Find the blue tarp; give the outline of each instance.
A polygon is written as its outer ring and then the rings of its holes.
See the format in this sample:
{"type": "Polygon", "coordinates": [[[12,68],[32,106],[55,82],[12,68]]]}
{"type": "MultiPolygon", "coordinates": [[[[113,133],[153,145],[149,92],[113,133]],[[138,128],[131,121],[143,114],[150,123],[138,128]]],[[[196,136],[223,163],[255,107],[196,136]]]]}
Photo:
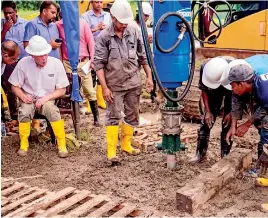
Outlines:
{"type": "Polygon", "coordinates": [[[72,70],[73,79],[72,84],[72,95],[71,100],[78,102],[82,101],[79,90],[79,84],[78,79],[77,68],[79,57],[80,36],[79,25],[79,12],[78,1],[62,0],[60,3],[61,10],[64,28],[64,31],[66,40],[67,50],[68,56],[72,70]]]}
{"type": "Polygon", "coordinates": [[[246,61],[250,64],[256,75],[260,75],[266,73],[268,73],[268,55],[266,54],[259,54],[246,58],[245,61],[246,61]]]}

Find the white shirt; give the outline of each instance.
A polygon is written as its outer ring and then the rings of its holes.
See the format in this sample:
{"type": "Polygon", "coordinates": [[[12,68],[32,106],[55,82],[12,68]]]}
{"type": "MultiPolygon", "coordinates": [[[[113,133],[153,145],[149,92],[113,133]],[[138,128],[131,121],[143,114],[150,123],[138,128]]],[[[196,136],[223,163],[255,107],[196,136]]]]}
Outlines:
{"type": "Polygon", "coordinates": [[[30,55],[21,59],[16,66],[9,79],[9,81],[12,85],[20,87],[24,91],[38,98],[44,97],[48,94],[52,93],[56,89],[64,88],[68,86],[69,82],[63,65],[59,59],[49,56],[47,62],[45,66],[41,68],[37,67],[37,66],[34,60],[30,55]]]}

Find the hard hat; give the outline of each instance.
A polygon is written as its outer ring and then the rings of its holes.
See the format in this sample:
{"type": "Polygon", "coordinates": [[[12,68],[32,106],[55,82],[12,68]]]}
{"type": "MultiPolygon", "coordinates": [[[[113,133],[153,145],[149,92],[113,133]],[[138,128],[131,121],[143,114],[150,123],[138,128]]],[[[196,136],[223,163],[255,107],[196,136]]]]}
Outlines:
{"type": "Polygon", "coordinates": [[[203,72],[202,80],[203,84],[212,89],[214,89],[218,88],[221,84],[220,80],[223,73],[225,69],[228,65],[228,63],[225,59],[218,57],[214,58],[213,58],[206,63],[204,67],[203,72]]]}
{"type": "Polygon", "coordinates": [[[221,84],[222,85],[226,88],[230,90],[232,90],[230,83],[230,80],[229,82],[228,78],[231,68],[237,65],[246,65],[250,67],[251,67],[249,63],[248,63],[243,59],[238,59],[231,61],[225,69],[222,75],[220,80],[221,84]]]}
{"type": "Polygon", "coordinates": [[[128,24],[134,21],[132,10],[130,4],[126,1],[128,0],[115,0],[115,1],[112,6],[110,10],[110,12],[120,23],[124,24],[128,24]]]}
{"type": "Polygon", "coordinates": [[[34,35],[29,41],[29,43],[27,47],[25,49],[26,52],[31,55],[38,56],[44,55],[49,53],[52,49],[51,45],[42,37],[38,35],[34,35]]]}
{"type": "MultiPolygon", "coordinates": [[[[151,16],[153,12],[152,9],[152,8],[149,2],[142,2],[142,9],[144,14],[150,16],[151,16]]],[[[138,7],[137,10],[135,11],[138,11],[138,7]]]]}

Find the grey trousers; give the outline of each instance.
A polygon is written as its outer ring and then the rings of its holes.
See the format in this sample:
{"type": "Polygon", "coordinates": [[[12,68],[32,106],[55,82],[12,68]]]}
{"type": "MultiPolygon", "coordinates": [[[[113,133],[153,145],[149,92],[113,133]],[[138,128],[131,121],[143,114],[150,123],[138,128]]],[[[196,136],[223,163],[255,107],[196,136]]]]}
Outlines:
{"type": "Polygon", "coordinates": [[[137,87],[129,90],[112,92],[113,96],[114,96],[113,103],[110,103],[106,102],[107,106],[106,113],[106,126],[109,126],[118,125],[120,120],[123,118],[125,123],[126,123],[132,126],[137,126],[139,123],[139,107],[141,91],[141,87],[137,87]]]}
{"type": "MultiPolygon", "coordinates": [[[[61,117],[59,109],[54,103],[54,101],[49,101],[45,103],[38,112],[39,113],[45,116],[48,120],[48,121],[52,122],[61,120],[61,117]]],[[[21,102],[20,103],[18,111],[18,121],[22,123],[29,122],[33,119],[34,115],[37,110],[34,104],[28,104],[21,102]]]]}

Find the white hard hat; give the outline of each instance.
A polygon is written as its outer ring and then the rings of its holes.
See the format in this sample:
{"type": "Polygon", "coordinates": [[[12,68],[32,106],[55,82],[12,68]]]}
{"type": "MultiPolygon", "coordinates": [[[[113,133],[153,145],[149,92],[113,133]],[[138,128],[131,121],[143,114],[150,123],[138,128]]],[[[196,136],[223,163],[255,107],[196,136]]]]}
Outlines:
{"type": "Polygon", "coordinates": [[[231,61],[225,69],[221,77],[220,81],[222,85],[226,88],[230,90],[232,90],[230,83],[230,80],[229,82],[228,78],[231,68],[237,65],[246,65],[250,67],[251,68],[250,64],[248,63],[243,59],[237,59],[232,61],[231,61]]]}
{"type": "Polygon", "coordinates": [[[130,4],[126,1],[128,0],[115,0],[115,1],[112,6],[110,10],[110,12],[120,23],[124,24],[128,24],[134,21],[132,10],[130,4]]]}
{"type": "Polygon", "coordinates": [[[38,35],[34,35],[29,41],[29,42],[28,46],[25,49],[26,52],[31,55],[39,56],[44,55],[49,53],[52,49],[51,45],[42,37],[38,35]]]}
{"type": "Polygon", "coordinates": [[[223,73],[223,72],[228,65],[228,63],[225,59],[218,57],[214,58],[213,58],[206,63],[204,67],[203,72],[202,81],[204,85],[212,89],[214,89],[218,88],[221,84],[220,80],[223,73]]]}
{"type": "MultiPolygon", "coordinates": [[[[150,16],[151,16],[153,12],[152,9],[152,8],[149,2],[142,2],[142,9],[144,14],[150,16]]],[[[137,10],[138,12],[138,7],[137,10]]]]}

